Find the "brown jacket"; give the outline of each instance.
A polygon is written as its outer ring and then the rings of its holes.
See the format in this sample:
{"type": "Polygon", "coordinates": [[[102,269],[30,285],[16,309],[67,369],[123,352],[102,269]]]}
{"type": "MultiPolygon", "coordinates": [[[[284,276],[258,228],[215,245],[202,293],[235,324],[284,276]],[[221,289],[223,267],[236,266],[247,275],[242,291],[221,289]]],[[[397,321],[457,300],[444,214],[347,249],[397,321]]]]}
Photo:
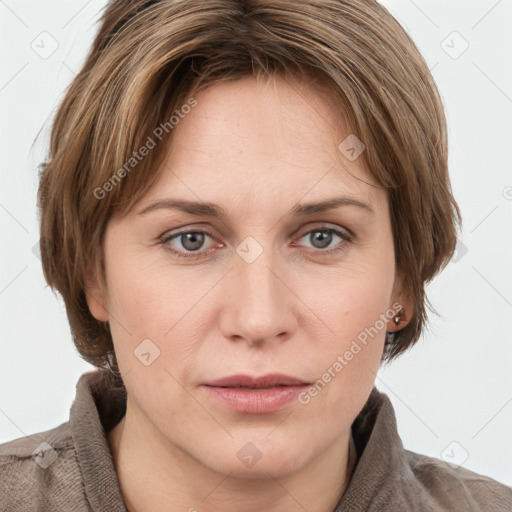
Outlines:
{"type": "MultiPolygon", "coordinates": [[[[125,399],[109,396],[109,381],[104,370],[82,374],[77,384],[76,397],[71,408],[69,421],[51,430],[11,441],[0,445],[0,512],[63,511],[127,512],[105,433],[120,420],[125,410],[125,399]]],[[[358,455],[358,461],[348,487],[334,512],[398,512],[403,511],[512,512],[512,488],[461,467],[453,467],[442,461],[405,450],[398,435],[393,407],[386,395],[373,388],[367,403],[352,425],[352,432],[358,455]]]]}

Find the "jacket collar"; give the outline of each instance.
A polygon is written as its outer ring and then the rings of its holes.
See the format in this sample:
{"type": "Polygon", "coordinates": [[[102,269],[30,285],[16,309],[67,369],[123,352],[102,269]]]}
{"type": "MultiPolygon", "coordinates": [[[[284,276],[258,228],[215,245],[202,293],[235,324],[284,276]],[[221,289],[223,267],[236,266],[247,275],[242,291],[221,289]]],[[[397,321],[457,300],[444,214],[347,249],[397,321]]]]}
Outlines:
{"type": "Polygon", "coordinates": [[[398,434],[395,414],[388,396],[373,387],[368,399],[352,425],[352,432],[358,455],[358,461],[349,483],[343,495],[334,512],[366,512],[380,503],[375,510],[384,510],[390,492],[397,491],[404,483],[404,478],[408,472],[412,476],[401,439],[398,434]]]}
{"type": "Polygon", "coordinates": [[[111,451],[107,438],[107,431],[124,415],[125,401],[120,393],[115,393],[112,389],[113,380],[107,370],[97,370],[82,374],[76,386],[76,397],[71,407],[70,414],[70,428],[76,449],[78,461],[82,474],[86,497],[90,507],[94,512],[107,511],[126,512],[126,506],[124,502],[111,451]]]}

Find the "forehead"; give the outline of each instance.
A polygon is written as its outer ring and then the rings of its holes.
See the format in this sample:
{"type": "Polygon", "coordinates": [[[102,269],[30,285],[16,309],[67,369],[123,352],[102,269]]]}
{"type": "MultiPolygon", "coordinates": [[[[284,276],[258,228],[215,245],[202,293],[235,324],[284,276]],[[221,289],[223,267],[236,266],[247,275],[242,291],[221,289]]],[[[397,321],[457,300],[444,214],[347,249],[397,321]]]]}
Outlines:
{"type": "Polygon", "coordinates": [[[339,147],[351,134],[341,113],[334,110],[332,98],[327,96],[324,90],[303,81],[286,79],[277,76],[273,82],[247,77],[236,81],[226,81],[213,85],[194,96],[198,104],[176,126],[173,140],[165,159],[160,180],[138,204],[146,204],[150,201],[170,195],[188,200],[233,204],[238,202],[241,207],[256,203],[260,209],[268,209],[285,202],[289,206],[298,202],[310,202],[340,195],[349,196],[379,206],[383,191],[366,183],[376,183],[360,157],[351,161],[339,147]]]}

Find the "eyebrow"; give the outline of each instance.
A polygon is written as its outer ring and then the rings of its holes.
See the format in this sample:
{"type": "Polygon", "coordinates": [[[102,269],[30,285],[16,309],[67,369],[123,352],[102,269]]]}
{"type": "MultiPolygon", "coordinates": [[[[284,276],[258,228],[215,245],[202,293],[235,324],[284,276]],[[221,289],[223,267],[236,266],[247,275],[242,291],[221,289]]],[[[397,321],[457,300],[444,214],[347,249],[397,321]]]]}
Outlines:
{"type": "MultiPolygon", "coordinates": [[[[193,215],[213,217],[225,221],[228,219],[228,214],[223,208],[213,203],[192,201],[175,199],[163,199],[150,204],[141,210],[138,215],[144,215],[152,211],[163,209],[176,209],[193,215]]],[[[351,197],[336,197],[319,202],[311,203],[297,204],[291,210],[288,216],[304,217],[309,215],[321,213],[343,206],[354,206],[364,210],[374,216],[375,212],[371,205],[351,197]]]]}

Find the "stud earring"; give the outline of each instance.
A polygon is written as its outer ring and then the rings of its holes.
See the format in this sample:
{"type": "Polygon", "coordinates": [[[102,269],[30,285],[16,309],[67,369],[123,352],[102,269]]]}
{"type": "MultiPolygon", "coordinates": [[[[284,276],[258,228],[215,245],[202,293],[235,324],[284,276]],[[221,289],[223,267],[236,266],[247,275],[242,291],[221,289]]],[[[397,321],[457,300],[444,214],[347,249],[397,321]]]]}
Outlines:
{"type": "Polygon", "coordinates": [[[403,307],[393,319],[394,324],[397,326],[399,325],[402,319],[402,317],[405,313],[405,309],[404,311],[403,307]]]}

